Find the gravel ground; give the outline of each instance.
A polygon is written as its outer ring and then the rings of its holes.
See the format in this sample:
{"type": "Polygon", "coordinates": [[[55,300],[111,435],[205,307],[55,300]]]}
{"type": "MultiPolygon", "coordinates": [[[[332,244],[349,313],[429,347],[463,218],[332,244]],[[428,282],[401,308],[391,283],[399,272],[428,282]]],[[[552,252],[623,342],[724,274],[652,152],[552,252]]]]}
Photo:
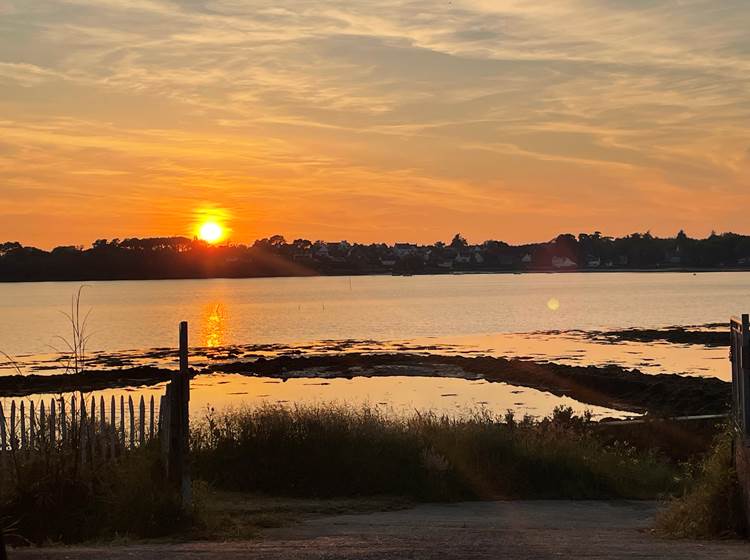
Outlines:
{"type": "Polygon", "coordinates": [[[312,559],[494,559],[512,560],[557,558],[614,559],[620,558],[692,560],[749,559],[750,544],[736,541],[701,542],[667,540],[653,536],[648,529],[657,510],[657,504],[645,502],[605,502],[527,501],[424,505],[401,511],[315,518],[290,528],[267,530],[261,540],[221,543],[206,542],[171,544],[148,544],[117,547],[83,547],[13,550],[10,559],[106,559],[121,560],[139,558],[151,560],[178,559],[231,560],[249,558],[261,560],[312,559]]]}

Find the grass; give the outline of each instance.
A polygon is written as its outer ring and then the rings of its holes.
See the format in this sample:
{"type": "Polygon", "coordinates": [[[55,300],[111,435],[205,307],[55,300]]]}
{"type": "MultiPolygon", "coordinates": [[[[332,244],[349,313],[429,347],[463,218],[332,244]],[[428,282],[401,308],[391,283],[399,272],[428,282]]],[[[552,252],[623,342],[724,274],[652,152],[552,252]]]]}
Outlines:
{"type": "Polygon", "coordinates": [[[191,539],[202,539],[219,541],[253,539],[259,537],[262,530],[288,526],[317,516],[392,511],[410,507],[414,503],[402,498],[386,496],[359,498],[345,498],[324,500],[275,497],[252,493],[229,492],[213,489],[201,482],[194,486],[194,494],[200,496],[200,515],[191,529],[185,536],[191,539]]]}
{"type": "Polygon", "coordinates": [[[732,432],[728,429],[717,436],[713,449],[694,469],[692,480],[683,494],[672,500],[667,509],[658,516],[656,524],[657,531],[665,535],[680,538],[719,538],[743,536],[748,534],[743,510],[741,491],[733,464],[732,432]]]}
{"type": "Polygon", "coordinates": [[[123,535],[142,537],[155,537],[169,534],[186,525],[190,520],[181,511],[177,498],[167,485],[159,457],[159,450],[152,445],[127,452],[115,461],[104,461],[91,465],[81,465],[76,453],[61,449],[29,453],[17,452],[13,458],[13,468],[5,468],[0,475],[0,516],[11,529],[9,540],[17,544],[55,542],[68,543],[111,538],[123,535]]]}
{"type": "Polygon", "coordinates": [[[230,411],[217,415],[212,413],[193,430],[194,474],[218,488],[275,495],[319,498],[394,495],[429,501],[472,499],[553,498],[656,498],[676,491],[679,485],[678,468],[662,457],[621,444],[605,445],[592,433],[589,417],[575,417],[570,409],[558,409],[552,417],[539,422],[526,418],[518,422],[512,415],[497,417],[480,411],[465,420],[419,413],[409,418],[397,418],[369,408],[355,409],[329,405],[288,408],[273,406],[230,411]]]}
{"type": "Polygon", "coordinates": [[[480,412],[459,419],[428,413],[403,418],[369,408],[325,405],[287,408],[274,405],[210,413],[191,432],[195,509],[186,514],[167,485],[157,443],[124,453],[114,461],[101,461],[92,467],[80,465],[74,453],[57,450],[16,456],[12,467],[0,470],[0,522],[11,527],[10,538],[16,543],[68,543],[95,540],[121,540],[164,537],[221,540],[255,538],[263,528],[285,526],[315,515],[385,510],[406,507],[413,502],[497,499],[655,499],[681,495],[659,519],[659,531],[678,536],[714,536],[740,533],[741,527],[728,437],[719,438],[714,452],[698,465],[689,469],[663,455],[642,446],[634,447],[600,432],[588,416],[575,416],[569,408],[558,408],[550,418],[538,421],[480,412]]]}

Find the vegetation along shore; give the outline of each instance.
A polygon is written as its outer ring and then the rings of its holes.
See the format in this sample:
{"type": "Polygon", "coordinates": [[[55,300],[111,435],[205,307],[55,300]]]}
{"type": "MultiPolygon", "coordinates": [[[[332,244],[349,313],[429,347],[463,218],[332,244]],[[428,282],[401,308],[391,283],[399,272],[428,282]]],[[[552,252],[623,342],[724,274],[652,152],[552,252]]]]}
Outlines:
{"type": "Polygon", "coordinates": [[[381,274],[433,274],[483,272],[657,271],[750,270],[750,237],[733,233],[715,234],[703,239],[692,239],[681,231],[673,238],[657,238],[648,232],[613,238],[600,233],[562,234],[547,242],[512,245],[495,239],[472,245],[458,233],[449,243],[439,242],[429,245],[409,243],[373,243],[369,244],[301,239],[289,241],[279,234],[249,244],[212,244],[202,239],[181,237],[96,240],[89,249],[79,246],[61,246],[48,251],[14,242],[0,243],[0,281],[165,279],[225,277],[230,278],[289,276],[381,274]]]}

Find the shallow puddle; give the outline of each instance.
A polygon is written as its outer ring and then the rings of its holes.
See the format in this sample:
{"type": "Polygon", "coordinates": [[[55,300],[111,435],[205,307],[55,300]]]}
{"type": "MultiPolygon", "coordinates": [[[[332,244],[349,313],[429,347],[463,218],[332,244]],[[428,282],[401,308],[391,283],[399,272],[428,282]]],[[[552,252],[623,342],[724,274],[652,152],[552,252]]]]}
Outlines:
{"type": "MultiPolygon", "coordinates": [[[[389,413],[406,415],[419,411],[427,411],[459,417],[466,416],[483,409],[497,415],[512,409],[518,418],[526,414],[538,417],[550,416],[556,406],[569,406],[579,414],[587,410],[597,419],[606,417],[621,418],[636,416],[632,413],[584,404],[570,398],[532,389],[478,379],[474,380],[415,376],[359,377],[351,379],[333,378],[324,380],[313,378],[293,378],[286,381],[274,378],[245,376],[233,374],[214,374],[196,377],[191,383],[191,414],[195,417],[203,416],[210,408],[221,409],[268,404],[295,405],[310,405],[331,403],[357,407],[367,406],[380,408],[389,413]]],[[[148,405],[153,395],[157,409],[165,384],[155,386],[105,390],[86,394],[87,403],[94,398],[98,406],[102,396],[108,408],[113,395],[119,408],[119,396],[132,397],[137,405],[142,395],[148,405]]],[[[36,395],[28,399],[15,399],[21,401],[47,402],[62,395],[36,395]]],[[[11,399],[0,399],[7,412],[11,399]]],[[[72,395],[63,395],[67,400],[72,395]]]]}

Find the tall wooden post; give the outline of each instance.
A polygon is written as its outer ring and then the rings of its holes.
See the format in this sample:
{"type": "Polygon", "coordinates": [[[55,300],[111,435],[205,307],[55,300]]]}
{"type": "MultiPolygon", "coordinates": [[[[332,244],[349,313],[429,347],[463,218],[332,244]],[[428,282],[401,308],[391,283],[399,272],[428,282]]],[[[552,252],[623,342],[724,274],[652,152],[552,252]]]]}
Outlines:
{"type": "Polygon", "coordinates": [[[750,526],[750,316],[746,314],[731,320],[731,338],[732,383],[733,395],[733,419],[735,427],[734,458],[736,471],[744,498],[745,511],[748,525],[750,526]]]}
{"type": "Polygon", "coordinates": [[[168,472],[171,483],[180,491],[183,507],[188,508],[191,504],[191,484],[189,460],[189,406],[190,392],[189,387],[188,338],[188,322],[181,322],[179,333],[179,352],[180,368],[178,372],[174,374],[171,384],[169,414],[170,425],[169,436],[168,472]]]}

